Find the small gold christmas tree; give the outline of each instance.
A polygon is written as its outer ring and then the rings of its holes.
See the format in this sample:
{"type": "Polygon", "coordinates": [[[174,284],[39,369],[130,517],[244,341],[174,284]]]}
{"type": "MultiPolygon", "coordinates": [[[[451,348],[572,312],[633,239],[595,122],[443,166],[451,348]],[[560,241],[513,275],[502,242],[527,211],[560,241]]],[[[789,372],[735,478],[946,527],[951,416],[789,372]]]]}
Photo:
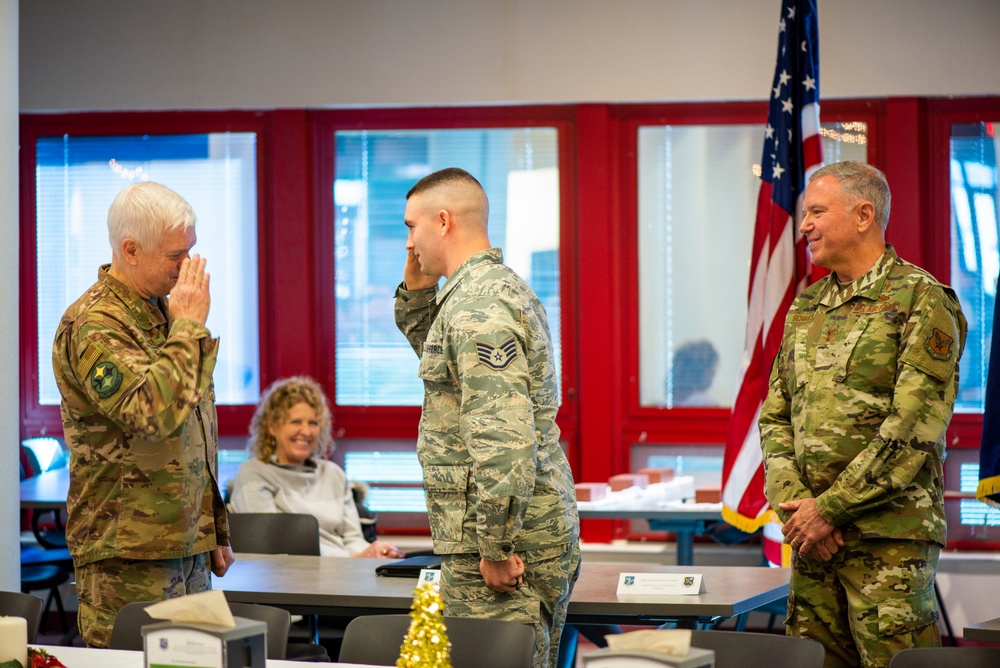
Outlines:
{"type": "Polygon", "coordinates": [[[449,641],[443,619],[443,606],[437,586],[430,582],[419,585],[415,590],[410,615],[412,619],[408,631],[400,648],[400,656],[396,663],[397,668],[452,668],[450,653],[451,645],[449,641]]]}

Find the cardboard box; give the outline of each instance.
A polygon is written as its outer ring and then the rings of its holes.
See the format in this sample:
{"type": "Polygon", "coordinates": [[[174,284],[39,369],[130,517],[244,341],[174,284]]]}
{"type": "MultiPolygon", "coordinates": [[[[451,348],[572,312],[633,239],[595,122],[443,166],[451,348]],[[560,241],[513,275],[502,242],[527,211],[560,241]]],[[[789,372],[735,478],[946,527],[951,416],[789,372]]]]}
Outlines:
{"type": "Polygon", "coordinates": [[[668,482],[673,480],[675,474],[673,469],[669,468],[643,468],[636,472],[638,473],[647,475],[651,484],[668,482]]]}
{"type": "Polygon", "coordinates": [[[721,503],[722,499],[722,491],[720,487],[707,487],[705,488],[700,488],[695,490],[695,503],[721,503]]]}
{"type": "Polygon", "coordinates": [[[644,489],[648,487],[649,483],[649,477],[644,474],[633,474],[621,474],[613,476],[608,480],[612,491],[620,491],[628,488],[634,486],[644,489]]]}
{"type": "Polygon", "coordinates": [[[603,499],[607,496],[609,489],[609,483],[598,482],[596,483],[579,483],[575,485],[577,500],[585,502],[590,501],[597,501],[603,499]]]}

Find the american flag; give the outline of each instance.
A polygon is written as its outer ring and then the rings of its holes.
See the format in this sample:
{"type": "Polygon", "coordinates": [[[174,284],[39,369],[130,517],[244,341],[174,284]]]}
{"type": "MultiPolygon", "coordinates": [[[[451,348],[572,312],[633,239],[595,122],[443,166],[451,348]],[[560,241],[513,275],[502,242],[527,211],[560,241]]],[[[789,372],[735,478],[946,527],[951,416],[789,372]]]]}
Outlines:
{"type": "Polygon", "coordinates": [[[819,54],[816,0],[782,0],[778,51],[764,140],[761,179],[751,260],[745,349],[738,380],[738,390],[727,435],[723,469],[723,515],[727,522],[749,533],[772,521],[764,494],[764,475],[757,422],[762,402],[766,396],[771,365],[780,344],[785,314],[793,299],[807,284],[809,265],[804,238],[797,231],[800,195],[804,191],[808,175],[822,164],[822,150],[819,133],[819,54]]]}

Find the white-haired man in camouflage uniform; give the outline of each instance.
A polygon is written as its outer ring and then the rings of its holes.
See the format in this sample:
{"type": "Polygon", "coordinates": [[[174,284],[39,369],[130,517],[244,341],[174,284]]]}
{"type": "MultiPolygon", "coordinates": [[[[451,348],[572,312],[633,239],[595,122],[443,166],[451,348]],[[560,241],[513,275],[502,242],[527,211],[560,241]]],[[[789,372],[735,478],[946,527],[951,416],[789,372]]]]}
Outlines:
{"type": "Polygon", "coordinates": [[[189,204],[174,191],[154,182],[140,182],[123,188],[109,208],[108,227],[113,254],[111,264],[100,267],[97,281],[63,314],[53,345],[53,368],[62,398],[61,410],[64,432],[70,451],[67,541],[74,563],[79,603],[79,629],[88,646],[107,647],[116,613],[128,602],[157,600],[211,589],[210,571],[222,576],[233,561],[226,513],[217,482],[217,426],[212,377],[219,345],[205,326],[210,304],[209,279],[203,258],[188,255],[196,240],[194,213],[189,204]]]}
{"type": "Polygon", "coordinates": [[[831,270],[831,275],[807,288],[790,307],[760,421],[767,499],[784,522],[785,541],[794,548],[787,633],[820,641],[826,648],[826,666],[886,667],[893,654],[904,648],[940,645],[933,585],[940,550],[946,540],[942,464],[945,454],[945,434],[957,395],[959,363],[967,328],[956,294],[925,271],[900,259],[885,239],[891,195],[883,173],[863,163],[843,161],[816,170],[804,194],[801,226],[815,263],[831,270]]]}
{"type": "Polygon", "coordinates": [[[404,281],[397,292],[396,321],[419,356],[425,395],[417,452],[421,462],[435,552],[443,556],[441,586],[446,615],[507,619],[535,626],[534,667],[554,666],[569,598],[580,569],[579,523],[571,470],[559,443],[559,430],[555,422],[559,398],[552,343],[544,309],[535,294],[520,277],[502,263],[502,251],[491,247],[487,235],[488,201],[480,182],[463,170],[452,168],[436,172],[419,181],[408,193],[405,220],[409,232],[404,281]],[[435,289],[441,275],[448,278],[441,290],[435,289]]]}

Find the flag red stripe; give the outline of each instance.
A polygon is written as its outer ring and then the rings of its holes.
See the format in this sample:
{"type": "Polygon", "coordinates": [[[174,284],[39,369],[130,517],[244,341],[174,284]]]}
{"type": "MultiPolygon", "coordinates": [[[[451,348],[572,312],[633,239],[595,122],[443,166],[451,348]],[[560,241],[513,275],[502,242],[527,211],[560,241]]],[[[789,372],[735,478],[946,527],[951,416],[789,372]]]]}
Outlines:
{"type": "Polygon", "coordinates": [[[803,155],[803,162],[806,171],[819,164],[823,161],[822,152],[822,141],[820,135],[816,134],[803,139],[802,145],[803,155]]]}

